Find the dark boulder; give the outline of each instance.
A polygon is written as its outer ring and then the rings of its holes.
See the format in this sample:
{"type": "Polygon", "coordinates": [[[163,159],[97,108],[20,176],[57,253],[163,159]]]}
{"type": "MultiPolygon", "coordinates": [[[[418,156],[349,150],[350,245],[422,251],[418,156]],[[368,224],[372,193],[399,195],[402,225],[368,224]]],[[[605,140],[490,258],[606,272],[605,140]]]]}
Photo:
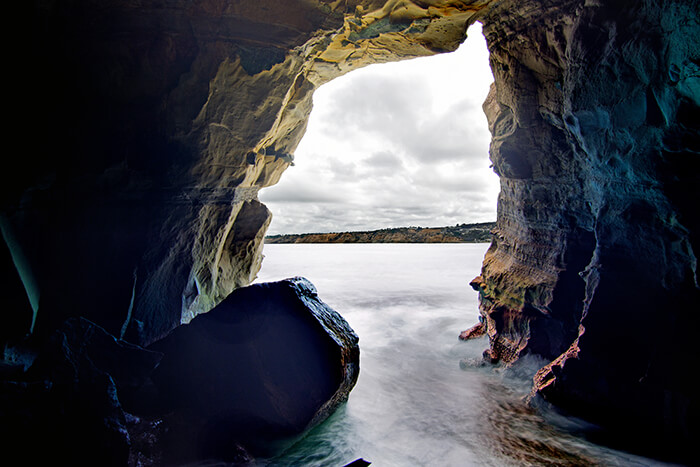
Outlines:
{"type": "Polygon", "coordinates": [[[150,347],[165,354],[153,376],[163,413],[177,414],[169,418],[171,451],[179,457],[190,457],[227,459],[238,442],[254,450],[294,437],[327,417],[347,396],[357,380],[359,368],[358,337],[341,316],[320,300],[313,285],[305,278],[294,278],[272,283],[257,284],[236,290],[212,311],[197,317],[188,324],[181,326],[150,347]]]}

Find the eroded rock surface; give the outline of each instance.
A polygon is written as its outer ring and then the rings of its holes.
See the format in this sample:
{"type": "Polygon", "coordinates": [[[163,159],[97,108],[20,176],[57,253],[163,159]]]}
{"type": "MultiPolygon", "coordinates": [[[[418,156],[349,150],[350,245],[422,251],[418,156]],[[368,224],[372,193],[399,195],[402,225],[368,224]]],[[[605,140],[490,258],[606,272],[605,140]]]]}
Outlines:
{"type": "Polygon", "coordinates": [[[699,324],[696,308],[700,297],[697,280],[698,218],[694,200],[698,200],[700,72],[700,29],[697,6],[689,2],[505,2],[490,10],[483,23],[496,82],[484,106],[492,133],[491,157],[501,181],[496,234],[475,287],[481,292],[481,309],[488,326],[492,357],[509,362],[531,351],[554,361],[536,376],[535,393],[586,418],[614,427],[631,444],[646,442],[666,450],[697,437],[698,391],[684,368],[694,365],[699,355],[692,337],[699,324]]]}

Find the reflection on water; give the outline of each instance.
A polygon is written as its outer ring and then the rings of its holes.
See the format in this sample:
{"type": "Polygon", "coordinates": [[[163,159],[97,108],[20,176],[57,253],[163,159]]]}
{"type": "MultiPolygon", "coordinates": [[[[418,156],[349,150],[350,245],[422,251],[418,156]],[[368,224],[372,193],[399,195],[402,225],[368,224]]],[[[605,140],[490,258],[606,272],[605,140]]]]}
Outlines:
{"type": "Polygon", "coordinates": [[[481,389],[481,395],[484,401],[481,417],[485,428],[478,433],[493,456],[502,458],[520,465],[539,465],[584,466],[600,465],[599,461],[588,455],[584,446],[577,442],[577,438],[545,421],[541,414],[525,404],[523,397],[526,382],[532,379],[524,379],[525,373],[515,376],[507,377],[500,381],[487,381],[481,389]]]}
{"type": "Polygon", "coordinates": [[[547,465],[568,466],[591,465],[647,466],[663,464],[594,445],[578,435],[587,426],[576,420],[558,415],[553,411],[537,412],[525,405],[522,397],[529,392],[532,375],[544,363],[535,359],[525,360],[517,367],[506,370],[482,364],[481,355],[488,344],[486,339],[463,342],[457,339],[458,334],[478,321],[477,298],[467,283],[479,273],[487,244],[344,244],[286,245],[265,245],[265,258],[259,281],[270,281],[298,275],[305,276],[315,284],[321,298],[345,317],[360,337],[361,360],[359,380],[347,403],[327,420],[286,451],[271,459],[259,459],[259,465],[282,466],[342,466],[360,457],[372,462],[372,466],[500,466],[547,465]]]}

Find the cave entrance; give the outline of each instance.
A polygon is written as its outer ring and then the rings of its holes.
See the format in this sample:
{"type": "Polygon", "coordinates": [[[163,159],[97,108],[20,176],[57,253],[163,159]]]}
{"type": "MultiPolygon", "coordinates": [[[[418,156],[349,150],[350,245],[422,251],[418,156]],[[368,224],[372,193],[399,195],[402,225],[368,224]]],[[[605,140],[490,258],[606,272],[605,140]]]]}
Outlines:
{"type": "Polygon", "coordinates": [[[276,186],[261,191],[260,198],[275,214],[268,234],[351,231],[413,226],[432,227],[469,223],[494,221],[496,217],[496,201],[499,189],[498,177],[489,166],[488,149],[490,138],[486,118],[481,108],[493,79],[488,60],[488,52],[479,22],[470,27],[468,38],[456,52],[396,62],[371,65],[351,72],[320,87],[314,94],[314,105],[305,134],[295,153],[295,166],[289,168],[276,186]]]}
{"type": "MultiPolygon", "coordinates": [[[[488,446],[482,441],[495,433],[488,424],[464,430],[464,420],[481,420],[480,403],[471,404],[464,401],[481,400],[490,380],[485,372],[461,370],[461,361],[480,361],[488,339],[461,342],[456,338],[464,329],[478,322],[478,296],[467,283],[479,273],[488,244],[438,243],[310,244],[266,244],[258,282],[271,282],[294,276],[304,276],[316,286],[321,299],[341,313],[360,338],[360,367],[358,381],[345,405],[327,422],[273,461],[281,465],[298,465],[324,448],[325,464],[342,465],[348,461],[341,456],[352,446],[348,459],[364,456],[375,464],[432,465],[483,461],[494,456],[465,446],[488,446]],[[466,444],[461,434],[469,432],[466,444]]],[[[295,167],[288,168],[277,186],[260,191],[260,199],[274,212],[270,234],[360,231],[396,227],[440,227],[495,220],[499,180],[489,166],[488,151],[490,137],[482,108],[492,80],[485,43],[478,24],[471,27],[468,41],[454,53],[366,67],[336,79],[317,90],[307,131],[295,154],[295,167]]]]}

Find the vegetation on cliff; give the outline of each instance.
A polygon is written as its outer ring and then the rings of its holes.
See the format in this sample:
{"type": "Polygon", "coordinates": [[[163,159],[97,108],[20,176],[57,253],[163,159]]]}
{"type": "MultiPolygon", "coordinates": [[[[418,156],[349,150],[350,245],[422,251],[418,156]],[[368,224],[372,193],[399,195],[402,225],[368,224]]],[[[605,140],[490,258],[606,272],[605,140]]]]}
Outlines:
{"type": "Polygon", "coordinates": [[[495,221],[486,223],[464,224],[444,227],[419,227],[413,226],[409,227],[391,228],[369,231],[322,233],[288,234],[267,236],[264,242],[269,244],[274,243],[482,243],[491,241],[491,231],[495,226],[495,221]]]}

